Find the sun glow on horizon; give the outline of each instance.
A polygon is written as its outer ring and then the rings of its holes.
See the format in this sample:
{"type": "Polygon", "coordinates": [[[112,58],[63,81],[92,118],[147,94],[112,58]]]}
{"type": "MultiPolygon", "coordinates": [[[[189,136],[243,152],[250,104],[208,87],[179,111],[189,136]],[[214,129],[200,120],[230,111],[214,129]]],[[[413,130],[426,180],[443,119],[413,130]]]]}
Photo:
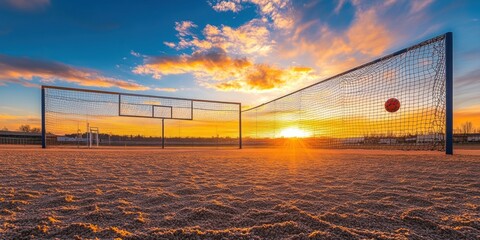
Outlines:
{"type": "Polygon", "coordinates": [[[310,137],[311,135],[309,132],[302,130],[296,127],[289,127],[284,129],[280,132],[280,136],[282,137],[291,138],[301,138],[310,137]]]}

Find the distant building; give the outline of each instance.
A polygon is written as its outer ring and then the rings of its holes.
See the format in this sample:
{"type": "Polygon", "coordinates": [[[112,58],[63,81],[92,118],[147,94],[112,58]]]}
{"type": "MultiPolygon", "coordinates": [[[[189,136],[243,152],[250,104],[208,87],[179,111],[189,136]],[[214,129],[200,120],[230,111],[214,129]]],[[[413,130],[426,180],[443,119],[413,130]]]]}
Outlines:
{"type": "Polygon", "coordinates": [[[58,142],[87,142],[88,139],[87,138],[77,137],[70,137],[62,136],[58,136],[57,139],[58,142]]]}
{"type": "Polygon", "coordinates": [[[417,135],[417,143],[426,143],[439,142],[443,141],[444,138],[443,135],[435,134],[427,134],[425,135],[417,135]]]}
{"type": "Polygon", "coordinates": [[[471,134],[467,135],[467,142],[480,142],[480,133],[475,133],[477,134],[471,134]]]}
{"type": "Polygon", "coordinates": [[[348,138],[344,140],[344,144],[363,144],[365,141],[365,137],[354,137],[352,138],[348,138]]]}
{"type": "Polygon", "coordinates": [[[41,145],[42,135],[43,134],[39,133],[25,132],[13,131],[0,131],[0,144],[8,144],[29,145],[41,145]]]}
{"type": "Polygon", "coordinates": [[[468,134],[454,134],[454,142],[457,143],[476,143],[480,142],[480,133],[470,133],[468,134]]]}
{"type": "Polygon", "coordinates": [[[397,139],[395,138],[383,138],[379,140],[379,143],[382,144],[395,144],[397,143],[397,139]]]}

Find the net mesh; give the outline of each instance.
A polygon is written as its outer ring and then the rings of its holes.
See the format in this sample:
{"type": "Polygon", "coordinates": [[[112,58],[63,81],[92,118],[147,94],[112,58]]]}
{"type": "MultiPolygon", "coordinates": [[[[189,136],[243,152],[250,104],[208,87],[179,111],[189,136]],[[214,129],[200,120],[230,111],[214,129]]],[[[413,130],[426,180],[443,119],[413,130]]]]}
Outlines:
{"type": "Polygon", "coordinates": [[[292,138],[308,147],[343,148],[341,147],[414,149],[443,150],[445,143],[445,111],[446,107],[445,84],[445,36],[439,36],[404,50],[385,57],[266,103],[242,112],[244,144],[248,146],[281,146],[292,143],[292,138]],[[397,112],[387,112],[384,104],[390,97],[400,100],[401,106],[397,112]]]}
{"type": "Polygon", "coordinates": [[[81,147],[88,146],[88,134],[93,129],[99,128],[99,146],[162,146],[162,121],[164,121],[164,146],[214,146],[221,147],[226,146],[239,147],[239,114],[240,108],[238,103],[233,103],[148,96],[94,91],[78,89],[51,87],[44,87],[45,93],[45,122],[48,146],[56,146],[60,145],[81,147]]]}

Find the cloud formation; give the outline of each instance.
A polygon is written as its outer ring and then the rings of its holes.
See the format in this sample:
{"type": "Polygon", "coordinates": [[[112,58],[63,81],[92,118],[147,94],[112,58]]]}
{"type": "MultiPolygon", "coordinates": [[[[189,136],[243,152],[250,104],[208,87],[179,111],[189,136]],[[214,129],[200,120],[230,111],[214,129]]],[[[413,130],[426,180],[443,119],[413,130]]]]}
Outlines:
{"type": "Polygon", "coordinates": [[[286,29],[292,26],[294,16],[287,14],[290,10],[289,0],[277,0],[273,1],[251,0],[246,1],[234,0],[227,1],[221,0],[211,5],[213,9],[220,12],[227,11],[237,12],[243,9],[243,4],[252,4],[256,6],[260,17],[252,19],[237,28],[225,25],[216,26],[208,24],[201,30],[199,34],[194,31],[199,26],[190,21],[175,22],[175,28],[179,42],[163,42],[168,46],[177,50],[192,50],[191,54],[182,54],[178,56],[159,56],[146,58],[145,63],[134,68],[133,72],[137,74],[149,75],[160,80],[161,76],[180,74],[192,74],[200,85],[225,91],[263,91],[281,88],[300,81],[310,81],[316,77],[314,69],[303,67],[282,67],[276,64],[267,64],[258,59],[268,58],[274,49],[276,43],[271,34],[272,29],[286,29]],[[300,71],[300,69],[308,69],[308,71],[300,71]]]}
{"type": "MultiPolygon", "coordinates": [[[[473,104],[478,104],[480,101],[480,96],[477,91],[472,91],[472,89],[480,89],[480,69],[475,69],[463,75],[456,77],[454,83],[455,95],[457,99],[455,101],[455,107],[459,107],[462,108],[466,106],[469,106],[473,104]]],[[[478,107],[477,110],[478,112],[478,107]]]]}
{"type": "Polygon", "coordinates": [[[355,0],[340,0],[330,5],[322,5],[331,16],[319,16],[319,5],[315,1],[306,3],[283,0],[217,0],[209,3],[216,12],[239,12],[253,7],[258,15],[239,26],[218,25],[208,24],[200,26],[190,21],[177,22],[175,26],[178,42],[165,42],[164,44],[179,51],[180,56],[157,56],[146,58],[145,63],[134,68],[134,73],[148,75],[158,78],[169,75],[182,74],[191,74],[201,85],[227,91],[231,90],[254,91],[277,89],[290,91],[342,72],[372,60],[384,54],[394,46],[403,35],[399,32],[413,22],[424,19],[424,12],[430,6],[432,1],[404,2],[400,0],[391,0],[373,3],[355,0]],[[348,21],[340,28],[336,22],[328,19],[336,15],[345,15],[348,21]],[[308,74],[298,77],[299,72],[292,71],[293,66],[308,66],[308,74]],[[403,16],[401,22],[391,16],[392,9],[401,9],[393,15],[403,16]],[[350,9],[351,15],[343,14],[350,9]],[[392,27],[397,25],[402,27],[392,27]]]}
{"type": "Polygon", "coordinates": [[[155,78],[159,79],[163,76],[189,73],[193,74],[201,85],[222,90],[236,90],[247,91],[270,90],[282,87],[282,86],[315,77],[313,69],[305,67],[298,67],[282,68],[265,64],[257,64],[246,58],[233,58],[227,55],[227,53],[221,49],[215,49],[214,51],[204,52],[196,52],[191,55],[156,57],[152,57],[146,60],[145,64],[138,66],[134,69],[134,73],[146,75],[151,75],[155,78]]]}
{"type": "Polygon", "coordinates": [[[290,0],[217,0],[216,4],[212,5],[212,8],[217,11],[222,12],[230,11],[234,12],[238,12],[245,8],[242,6],[245,4],[252,4],[257,6],[260,18],[267,22],[267,19],[271,20],[273,27],[277,29],[287,29],[292,27],[294,22],[293,9],[290,0]]]}
{"type": "Polygon", "coordinates": [[[179,90],[176,88],[154,88],[153,90],[157,91],[166,92],[176,92],[179,90]]]}
{"type": "Polygon", "coordinates": [[[411,2],[411,6],[410,11],[411,13],[415,13],[419,12],[425,8],[433,2],[433,0],[412,0],[411,2]]]}
{"type": "Polygon", "coordinates": [[[223,1],[218,1],[216,4],[212,5],[212,7],[215,11],[222,12],[230,11],[235,12],[239,12],[242,8],[241,4],[239,3],[242,1],[238,0],[232,0],[228,1],[222,0],[223,1]]]}
{"type": "Polygon", "coordinates": [[[137,57],[141,57],[142,55],[140,53],[136,52],[133,50],[131,50],[130,53],[132,56],[137,57]]]}
{"type": "Polygon", "coordinates": [[[388,26],[381,22],[377,14],[378,9],[372,8],[368,8],[365,10],[357,10],[351,24],[345,31],[339,32],[331,27],[327,24],[318,20],[297,23],[294,31],[278,43],[280,51],[277,53],[284,58],[295,59],[301,58],[305,59],[316,67],[317,71],[323,76],[329,76],[337,74],[366,62],[368,60],[381,55],[394,44],[393,34],[389,31],[388,26]]]}
{"type": "Polygon", "coordinates": [[[295,18],[291,2],[290,0],[249,0],[246,2],[250,2],[258,6],[260,15],[264,18],[268,18],[272,21],[274,28],[279,29],[289,29],[293,27],[295,18]]]}
{"type": "Polygon", "coordinates": [[[188,21],[184,21],[180,22],[176,22],[175,25],[175,29],[178,33],[178,35],[183,36],[191,35],[190,29],[192,28],[196,28],[198,26],[193,23],[194,22],[188,21]]]}
{"type": "Polygon", "coordinates": [[[32,83],[33,78],[38,78],[44,82],[49,82],[57,80],[73,83],[83,86],[108,87],[116,87],[128,90],[146,90],[149,88],[132,81],[127,81],[104,76],[98,72],[93,70],[76,68],[68,65],[56,62],[46,61],[20,57],[9,56],[0,54],[0,85],[8,83],[18,83],[27,86],[35,86],[38,84],[32,83]]]}
{"type": "Polygon", "coordinates": [[[219,48],[230,54],[239,55],[249,55],[256,54],[264,56],[270,52],[274,44],[270,37],[270,32],[263,22],[257,19],[255,19],[237,28],[223,25],[219,27],[208,24],[205,27],[202,32],[203,38],[191,32],[191,28],[197,27],[196,25],[189,21],[178,23],[177,21],[175,29],[178,31],[179,42],[177,44],[169,42],[164,42],[168,46],[178,50],[187,49],[191,49],[195,51],[206,51],[210,49],[219,48]]]}

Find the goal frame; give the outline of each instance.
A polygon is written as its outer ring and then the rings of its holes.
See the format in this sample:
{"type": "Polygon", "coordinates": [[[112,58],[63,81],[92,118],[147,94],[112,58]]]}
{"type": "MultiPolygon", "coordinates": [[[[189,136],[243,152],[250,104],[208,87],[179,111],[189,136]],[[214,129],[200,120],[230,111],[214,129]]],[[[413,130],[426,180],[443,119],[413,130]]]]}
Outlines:
{"type": "Polygon", "coordinates": [[[161,119],[162,131],[162,149],[165,148],[165,120],[171,119],[172,120],[177,120],[194,121],[194,102],[213,103],[227,104],[234,105],[238,105],[238,129],[239,133],[238,148],[242,150],[242,120],[241,116],[242,104],[239,102],[234,102],[211,100],[173,97],[150,95],[139,94],[97,90],[79,88],[63,87],[58,86],[42,85],[41,88],[41,104],[42,148],[46,148],[47,146],[46,112],[46,95],[45,93],[46,89],[52,89],[70,91],[74,91],[103,94],[118,95],[118,117],[148,118],[161,119]],[[186,101],[190,101],[190,118],[179,118],[173,116],[173,106],[155,104],[151,104],[152,110],[151,116],[147,116],[126,114],[122,114],[121,107],[122,103],[121,96],[141,97],[165,99],[186,101]],[[155,108],[170,108],[170,117],[161,117],[155,116],[155,108]]]}
{"type": "Polygon", "coordinates": [[[452,155],[454,151],[453,142],[453,32],[446,32],[446,33],[421,42],[397,51],[351,69],[314,83],[297,90],[250,108],[243,110],[242,113],[253,110],[300,92],[307,89],[329,81],[358,70],[369,66],[392,58],[405,53],[414,49],[419,48],[439,38],[444,38],[445,40],[445,92],[445,154],[452,155]]]}

